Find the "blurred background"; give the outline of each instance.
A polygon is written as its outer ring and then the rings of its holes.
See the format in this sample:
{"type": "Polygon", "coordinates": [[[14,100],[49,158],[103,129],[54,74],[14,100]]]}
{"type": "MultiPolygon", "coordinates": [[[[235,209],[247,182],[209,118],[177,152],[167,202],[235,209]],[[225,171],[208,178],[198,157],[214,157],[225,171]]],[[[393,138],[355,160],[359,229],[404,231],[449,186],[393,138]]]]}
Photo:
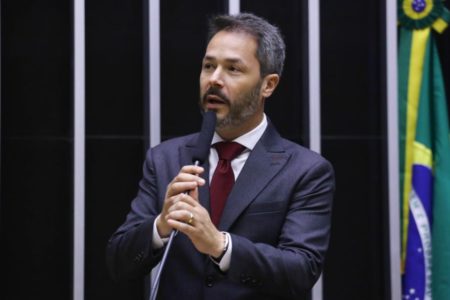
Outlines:
{"type": "MultiPolygon", "coordinates": [[[[84,132],[83,213],[81,219],[74,205],[77,188],[75,181],[75,154],[76,111],[74,73],[78,63],[74,58],[79,44],[74,42],[75,22],[73,1],[51,0],[1,0],[1,129],[0,268],[4,278],[0,283],[0,299],[72,299],[75,286],[86,300],[103,299],[141,299],[142,283],[116,284],[109,279],[105,265],[104,251],[108,238],[122,222],[136,193],[146,149],[157,141],[197,131],[202,119],[198,109],[198,79],[206,42],[206,25],[209,16],[230,11],[229,0],[161,0],[157,14],[150,13],[151,0],[85,0],[84,18],[85,84],[84,132]],[[82,276],[75,276],[73,267],[77,250],[75,219],[84,225],[82,276]],[[150,98],[156,86],[150,84],[152,78],[159,80],[160,107],[155,110],[150,98]],[[160,74],[155,74],[149,53],[160,49],[160,74]],[[159,23],[160,45],[153,45],[149,31],[159,23]]],[[[320,5],[320,31],[316,38],[321,44],[316,54],[320,60],[320,130],[321,152],[333,165],[336,171],[337,187],[334,205],[331,242],[323,277],[323,299],[392,299],[389,222],[388,128],[387,32],[398,30],[395,26],[387,28],[386,6],[389,0],[341,1],[321,0],[320,5]]],[[[267,103],[266,113],[285,137],[306,146],[311,145],[310,90],[309,73],[311,66],[309,15],[308,1],[240,0],[240,10],[257,14],[280,27],[287,43],[287,58],[281,84],[267,103]]],[[[448,95],[450,91],[450,30],[436,36],[448,95]]]]}

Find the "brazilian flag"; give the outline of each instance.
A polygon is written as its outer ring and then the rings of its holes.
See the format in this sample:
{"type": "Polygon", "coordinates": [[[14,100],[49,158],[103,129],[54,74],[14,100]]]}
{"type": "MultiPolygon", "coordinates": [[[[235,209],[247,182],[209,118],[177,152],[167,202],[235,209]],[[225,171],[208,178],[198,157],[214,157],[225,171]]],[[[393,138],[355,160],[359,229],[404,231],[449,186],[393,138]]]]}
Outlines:
{"type": "Polygon", "coordinates": [[[450,14],[441,0],[399,0],[399,53],[399,107],[400,159],[402,242],[402,299],[421,300],[450,300],[450,137],[444,85],[438,53],[433,35],[437,33],[442,33],[450,21],[450,14]]]}

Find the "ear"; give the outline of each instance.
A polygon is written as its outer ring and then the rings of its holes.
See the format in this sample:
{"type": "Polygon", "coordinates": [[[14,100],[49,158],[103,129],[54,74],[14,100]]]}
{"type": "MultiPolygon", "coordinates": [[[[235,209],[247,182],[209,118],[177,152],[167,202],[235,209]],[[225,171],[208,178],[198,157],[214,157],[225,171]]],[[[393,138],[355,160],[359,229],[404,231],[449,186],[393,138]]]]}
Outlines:
{"type": "Polygon", "coordinates": [[[263,82],[261,86],[261,95],[265,98],[266,98],[270,97],[277,86],[279,82],[279,75],[275,74],[269,74],[264,77],[263,82]]]}

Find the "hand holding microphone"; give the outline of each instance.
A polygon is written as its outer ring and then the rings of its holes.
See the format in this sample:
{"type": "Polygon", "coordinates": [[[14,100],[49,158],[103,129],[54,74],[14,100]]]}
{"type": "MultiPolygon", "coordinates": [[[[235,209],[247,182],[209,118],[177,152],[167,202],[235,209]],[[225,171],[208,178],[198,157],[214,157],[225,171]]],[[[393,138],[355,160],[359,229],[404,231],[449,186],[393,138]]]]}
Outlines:
{"type": "MultiPolygon", "coordinates": [[[[183,194],[188,194],[195,199],[198,200],[198,187],[205,184],[204,180],[198,176],[204,172],[203,168],[199,167],[208,157],[212,138],[214,134],[216,122],[216,114],[212,110],[204,113],[203,118],[202,127],[193,152],[192,159],[194,165],[186,166],[182,167],[179,173],[172,181],[167,188],[164,206],[157,224],[158,232],[161,237],[166,237],[171,233],[172,229],[168,224],[166,218],[170,208],[183,197],[183,194]]],[[[189,212],[188,216],[182,216],[177,214],[181,218],[177,220],[188,222],[191,219],[191,215],[189,212]]]]}
{"type": "Polygon", "coordinates": [[[174,196],[170,197],[166,197],[168,206],[167,211],[164,217],[168,226],[187,235],[191,240],[199,252],[216,257],[220,255],[223,249],[223,234],[218,231],[211,221],[208,211],[198,202],[198,187],[205,185],[205,180],[197,176],[205,171],[198,165],[206,160],[209,154],[211,143],[215,128],[216,116],[214,112],[208,112],[204,114],[201,132],[197,141],[197,146],[194,151],[193,156],[194,166],[184,166],[168,187],[168,194],[174,196]]]}
{"type": "Polygon", "coordinates": [[[196,200],[198,200],[198,187],[203,186],[205,183],[204,179],[198,176],[204,172],[203,167],[192,165],[182,167],[178,174],[172,181],[167,188],[163,209],[157,221],[157,229],[161,237],[168,237],[174,227],[168,224],[169,219],[187,223],[190,220],[191,216],[187,208],[183,213],[180,204],[176,205],[186,197],[191,197],[196,200]],[[168,213],[172,213],[170,217],[168,213]]]}
{"type": "MultiPolygon", "coordinates": [[[[204,253],[210,248],[214,238],[222,238],[222,234],[218,231],[211,222],[207,211],[198,203],[198,187],[204,185],[206,181],[198,176],[205,171],[199,165],[207,159],[209,154],[212,138],[214,134],[216,122],[216,114],[212,111],[208,111],[203,116],[202,126],[193,155],[193,166],[184,166],[170,184],[167,189],[163,209],[160,215],[157,219],[157,230],[161,237],[166,237],[170,234],[169,240],[165,248],[163,256],[152,287],[151,296],[151,300],[156,299],[161,273],[163,269],[174,238],[178,230],[188,235],[191,240],[199,251],[204,253]],[[210,224],[208,227],[208,221],[204,221],[208,219],[210,224]],[[203,239],[208,236],[210,239],[203,239]]],[[[212,254],[217,253],[216,249],[214,249],[212,254]]]]}

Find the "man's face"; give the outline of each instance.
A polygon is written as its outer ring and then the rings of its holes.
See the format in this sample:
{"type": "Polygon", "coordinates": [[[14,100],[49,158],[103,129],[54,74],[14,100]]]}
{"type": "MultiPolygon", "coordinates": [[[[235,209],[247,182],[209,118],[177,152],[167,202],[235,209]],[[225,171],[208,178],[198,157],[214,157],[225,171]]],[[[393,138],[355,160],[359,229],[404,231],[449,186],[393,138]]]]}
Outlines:
{"type": "Polygon", "coordinates": [[[256,126],[262,117],[263,109],[263,102],[261,96],[261,87],[262,81],[260,77],[260,65],[256,57],[256,52],[257,44],[254,38],[245,33],[220,31],[210,40],[202,64],[202,69],[200,77],[200,105],[205,110],[212,110],[216,112],[217,116],[217,129],[225,128],[230,129],[248,125],[249,127],[256,126]]]}

